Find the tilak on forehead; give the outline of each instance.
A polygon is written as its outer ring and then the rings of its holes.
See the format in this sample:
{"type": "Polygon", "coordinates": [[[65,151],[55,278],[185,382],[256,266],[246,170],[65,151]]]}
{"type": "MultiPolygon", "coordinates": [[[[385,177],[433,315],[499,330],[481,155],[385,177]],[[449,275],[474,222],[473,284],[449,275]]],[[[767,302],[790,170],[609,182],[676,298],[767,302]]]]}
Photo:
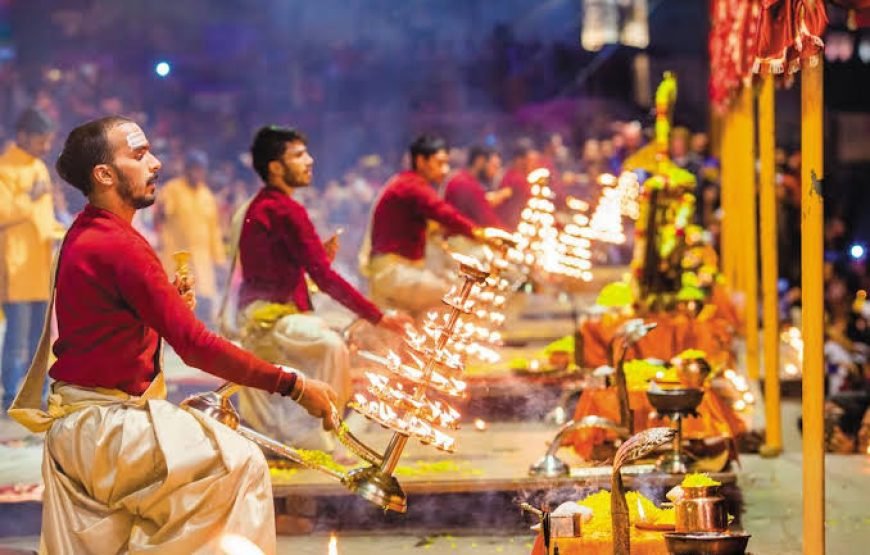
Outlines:
{"type": "Polygon", "coordinates": [[[122,127],[126,132],[126,140],[129,147],[133,150],[146,146],[148,143],[147,139],[144,133],[138,125],[131,123],[123,124],[122,127]]]}

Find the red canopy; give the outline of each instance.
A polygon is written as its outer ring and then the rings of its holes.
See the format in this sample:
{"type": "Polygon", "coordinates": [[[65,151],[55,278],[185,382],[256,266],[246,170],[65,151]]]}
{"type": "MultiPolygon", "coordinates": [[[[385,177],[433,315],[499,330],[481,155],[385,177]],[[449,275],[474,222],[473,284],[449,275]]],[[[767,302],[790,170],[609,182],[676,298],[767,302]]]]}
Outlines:
{"type": "Polygon", "coordinates": [[[763,0],[761,14],[757,31],[757,52],[753,68],[754,72],[787,73],[792,74],[800,70],[803,63],[817,64],[824,44],[821,38],[828,23],[823,0],[763,0]]]}
{"type": "Polygon", "coordinates": [[[751,79],[752,67],[756,54],[755,46],[757,25],[761,11],[761,0],[711,0],[711,29],[709,45],[711,66],[709,94],[714,107],[718,111],[722,112],[726,111],[745,81],[751,79]]]}
{"type": "MultiPolygon", "coordinates": [[[[714,108],[722,113],[727,110],[742,86],[752,79],[753,73],[766,72],[788,76],[798,71],[804,63],[818,63],[823,46],[822,36],[828,23],[823,0],[711,0],[711,30],[709,44],[711,67],[709,94],[714,108]]],[[[870,4],[870,0],[838,0],[840,4],[853,9],[861,9],[870,4]]]]}

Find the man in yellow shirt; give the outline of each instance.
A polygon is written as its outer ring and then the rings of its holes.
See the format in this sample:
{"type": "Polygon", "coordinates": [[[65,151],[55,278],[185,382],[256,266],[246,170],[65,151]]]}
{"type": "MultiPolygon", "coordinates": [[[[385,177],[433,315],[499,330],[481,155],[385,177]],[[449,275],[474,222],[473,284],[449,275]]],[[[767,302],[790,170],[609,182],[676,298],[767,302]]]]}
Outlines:
{"type": "Polygon", "coordinates": [[[50,272],[53,242],[59,227],[55,219],[49,172],[41,158],[49,152],[53,135],[53,123],[43,112],[29,108],[21,116],[16,125],[16,140],[0,157],[0,299],[6,319],[6,329],[0,369],[2,376],[4,413],[10,406],[39,341],[50,290],[50,272]]]}
{"type": "Polygon", "coordinates": [[[208,160],[203,151],[193,150],[187,154],[184,175],[171,180],[162,188],[159,206],[159,226],[160,250],[164,265],[168,272],[174,271],[173,253],[182,250],[191,252],[191,266],[196,284],[197,302],[196,310],[198,318],[209,326],[213,323],[217,292],[215,271],[217,266],[226,264],[226,255],[219,223],[218,203],[206,183],[208,160]]]}

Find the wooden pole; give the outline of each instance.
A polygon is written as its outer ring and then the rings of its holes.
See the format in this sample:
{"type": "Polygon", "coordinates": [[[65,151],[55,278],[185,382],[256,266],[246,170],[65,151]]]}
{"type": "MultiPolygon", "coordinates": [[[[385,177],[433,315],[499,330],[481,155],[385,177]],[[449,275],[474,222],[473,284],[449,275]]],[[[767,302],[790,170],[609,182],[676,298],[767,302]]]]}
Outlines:
{"type": "Polygon", "coordinates": [[[803,553],[817,555],[825,552],[825,523],[824,374],[823,335],[824,331],[823,278],[823,220],[824,212],[821,181],[823,174],[823,58],[819,54],[816,66],[803,68],[801,78],[801,108],[802,118],[801,151],[802,162],[801,177],[801,232],[802,302],[801,325],[804,346],[802,384],[803,447],[803,553]]]}
{"type": "Polygon", "coordinates": [[[750,86],[745,86],[740,94],[739,107],[739,140],[737,152],[739,157],[740,217],[737,223],[739,228],[740,277],[741,288],[745,296],[745,312],[746,356],[747,372],[750,379],[758,380],[760,373],[758,307],[758,240],[756,171],[754,89],[750,86]]]}
{"type": "Polygon", "coordinates": [[[760,173],[760,241],[762,272],[763,328],[764,392],[766,432],[764,445],[761,451],[762,456],[778,456],[782,451],[781,412],[780,401],[779,356],[778,272],[777,209],[775,174],[775,115],[774,82],[773,75],[764,76],[759,98],[758,111],[760,173]]]}
{"type": "Polygon", "coordinates": [[[736,250],[734,238],[732,232],[737,216],[732,200],[734,196],[735,183],[734,158],[734,123],[735,119],[732,109],[722,117],[721,171],[720,198],[723,215],[721,223],[721,261],[722,271],[730,288],[737,288],[736,278],[735,257],[736,250]]]}
{"type": "Polygon", "coordinates": [[[744,146],[743,150],[746,154],[743,159],[742,173],[745,184],[743,191],[745,206],[741,226],[744,230],[743,243],[746,301],[746,360],[747,372],[751,380],[758,380],[761,365],[759,344],[758,321],[758,190],[757,186],[755,142],[755,94],[752,87],[743,87],[746,130],[743,135],[749,148],[744,146]]]}

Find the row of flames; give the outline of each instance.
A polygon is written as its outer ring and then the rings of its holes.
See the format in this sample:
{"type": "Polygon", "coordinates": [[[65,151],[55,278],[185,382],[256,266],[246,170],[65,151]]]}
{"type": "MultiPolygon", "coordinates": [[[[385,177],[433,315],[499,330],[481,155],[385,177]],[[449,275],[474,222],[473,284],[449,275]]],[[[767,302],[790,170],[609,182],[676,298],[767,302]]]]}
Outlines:
{"type": "Polygon", "coordinates": [[[588,215],[590,203],[569,195],[565,200],[566,212],[557,215],[554,200],[556,195],[549,185],[550,175],[548,170],[542,168],[533,171],[528,175],[531,197],[521,214],[521,220],[517,230],[522,240],[518,248],[521,253],[520,259],[526,264],[536,268],[545,275],[587,282],[592,280],[593,274],[592,254],[593,242],[608,244],[623,244],[626,240],[623,224],[623,218],[638,219],[640,184],[636,173],[624,172],[618,177],[608,174],[598,177],[601,190],[597,205],[591,216],[588,215]]]}
{"type": "MultiPolygon", "coordinates": [[[[502,335],[500,331],[506,320],[505,309],[511,295],[526,278],[527,272],[522,268],[523,260],[522,253],[516,249],[506,246],[500,249],[484,249],[484,260],[489,266],[490,274],[483,283],[474,285],[469,294],[466,315],[457,321],[455,334],[448,342],[448,347],[460,357],[476,360],[486,364],[494,364],[500,361],[501,357],[497,349],[502,345],[502,335]]],[[[423,326],[423,331],[431,336],[446,322],[447,315],[436,313],[428,313],[423,326]]],[[[448,294],[448,298],[454,297],[458,292],[455,285],[448,294]]],[[[516,236],[510,236],[513,241],[516,236]]]]}
{"type": "MultiPolygon", "coordinates": [[[[366,351],[359,351],[358,355],[376,367],[364,373],[367,383],[366,391],[356,393],[349,403],[350,407],[369,419],[387,428],[447,452],[455,451],[455,439],[443,430],[454,430],[459,428],[460,413],[445,401],[430,398],[430,392],[436,392],[444,396],[461,398],[466,395],[467,385],[461,378],[464,367],[464,355],[476,339],[501,339],[489,332],[484,336],[468,319],[479,312],[476,299],[471,297],[473,273],[469,273],[462,288],[453,288],[443,297],[443,301],[451,310],[429,312],[419,331],[410,326],[405,330],[404,347],[401,353],[390,350],[384,356],[366,351]]],[[[476,261],[460,255],[453,255],[462,265],[474,265],[476,261]]],[[[490,317],[487,312],[488,321],[500,321],[490,317]]],[[[494,302],[497,296],[485,297],[494,302]]]]}

